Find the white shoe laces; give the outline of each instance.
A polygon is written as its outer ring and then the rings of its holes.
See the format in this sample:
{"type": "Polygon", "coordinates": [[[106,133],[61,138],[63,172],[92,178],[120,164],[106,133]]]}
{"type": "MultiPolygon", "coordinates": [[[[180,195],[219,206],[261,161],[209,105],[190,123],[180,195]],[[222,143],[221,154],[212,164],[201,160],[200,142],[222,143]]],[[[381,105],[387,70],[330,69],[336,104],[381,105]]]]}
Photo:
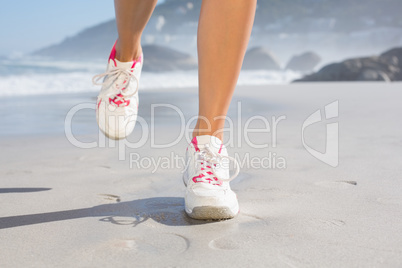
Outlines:
{"type": "Polygon", "coordinates": [[[125,101],[125,98],[129,98],[136,94],[138,91],[139,82],[137,78],[133,73],[134,72],[134,68],[127,69],[123,69],[116,67],[111,70],[101,74],[95,75],[92,80],[92,84],[100,86],[111,85],[116,82],[116,86],[111,86],[112,90],[106,94],[107,97],[111,97],[114,101],[111,104],[119,107],[120,105],[115,103],[121,101],[122,105],[125,101]],[[125,89],[128,88],[131,81],[131,77],[136,81],[137,85],[134,90],[129,91],[125,89]],[[124,81],[120,87],[118,84],[118,80],[123,80],[124,81]],[[102,82],[98,82],[103,78],[105,80],[102,82]]]}
{"type": "Polygon", "coordinates": [[[207,143],[204,148],[198,152],[195,153],[196,159],[200,159],[197,162],[197,170],[198,170],[197,174],[204,174],[203,179],[213,179],[213,177],[217,178],[221,181],[225,182],[229,182],[238,176],[240,169],[239,165],[236,159],[230,156],[222,155],[211,150],[207,143]],[[218,165],[219,167],[224,165],[223,161],[225,158],[234,163],[235,171],[233,175],[228,179],[222,179],[218,177],[215,173],[214,167],[218,165]],[[210,170],[212,174],[208,173],[207,169],[210,170]],[[209,175],[205,176],[205,173],[209,175]]]}

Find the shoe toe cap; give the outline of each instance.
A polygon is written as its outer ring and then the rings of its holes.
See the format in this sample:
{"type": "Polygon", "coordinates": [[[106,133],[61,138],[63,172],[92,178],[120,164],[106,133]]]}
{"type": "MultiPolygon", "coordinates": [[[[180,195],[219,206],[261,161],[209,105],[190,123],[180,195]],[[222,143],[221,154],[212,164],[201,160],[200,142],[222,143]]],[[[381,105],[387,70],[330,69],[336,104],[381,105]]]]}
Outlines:
{"type": "Polygon", "coordinates": [[[115,139],[123,139],[127,137],[133,130],[136,124],[137,114],[133,114],[128,116],[123,113],[114,113],[106,111],[105,109],[99,108],[97,112],[97,119],[98,125],[100,129],[108,138],[115,139]]]}

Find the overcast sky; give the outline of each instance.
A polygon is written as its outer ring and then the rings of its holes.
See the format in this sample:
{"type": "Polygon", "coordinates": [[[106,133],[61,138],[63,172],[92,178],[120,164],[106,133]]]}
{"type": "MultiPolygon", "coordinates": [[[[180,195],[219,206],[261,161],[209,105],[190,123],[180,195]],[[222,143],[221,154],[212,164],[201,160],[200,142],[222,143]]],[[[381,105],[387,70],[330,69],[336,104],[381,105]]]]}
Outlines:
{"type": "Polygon", "coordinates": [[[114,18],[114,0],[70,0],[66,1],[44,0],[9,0],[2,2],[0,10],[0,55],[7,55],[19,53],[27,53],[51,44],[60,42],[67,36],[72,36],[83,29],[114,18]]]}

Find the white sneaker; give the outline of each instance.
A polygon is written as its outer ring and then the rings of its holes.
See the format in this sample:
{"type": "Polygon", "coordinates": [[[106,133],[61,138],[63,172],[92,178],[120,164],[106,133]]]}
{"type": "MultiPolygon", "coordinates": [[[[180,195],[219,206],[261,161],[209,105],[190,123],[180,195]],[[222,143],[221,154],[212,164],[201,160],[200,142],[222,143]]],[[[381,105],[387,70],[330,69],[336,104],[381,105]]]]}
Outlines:
{"type": "Polygon", "coordinates": [[[116,53],[116,43],[112,49],[109,59],[107,69],[105,73],[94,76],[93,81],[93,85],[102,85],[102,88],[98,96],[96,110],[96,116],[98,125],[101,131],[108,137],[112,139],[122,139],[128,136],[133,130],[136,122],[139,102],[138,95],[139,82],[143,63],[143,55],[138,59],[131,62],[121,62],[115,59],[116,53]],[[103,82],[99,83],[102,78],[103,82]]]}
{"type": "Polygon", "coordinates": [[[183,179],[184,183],[187,187],[185,195],[185,211],[190,217],[195,219],[214,220],[227,219],[235,217],[239,211],[239,206],[236,195],[230,188],[229,182],[237,176],[239,172],[239,166],[236,160],[228,155],[227,151],[221,140],[213,136],[205,135],[194,137],[187,149],[186,156],[187,167],[183,175],[183,179]],[[235,174],[230,177],[229,172],[229,161],[233,161],[236,169],[235,174]]]}

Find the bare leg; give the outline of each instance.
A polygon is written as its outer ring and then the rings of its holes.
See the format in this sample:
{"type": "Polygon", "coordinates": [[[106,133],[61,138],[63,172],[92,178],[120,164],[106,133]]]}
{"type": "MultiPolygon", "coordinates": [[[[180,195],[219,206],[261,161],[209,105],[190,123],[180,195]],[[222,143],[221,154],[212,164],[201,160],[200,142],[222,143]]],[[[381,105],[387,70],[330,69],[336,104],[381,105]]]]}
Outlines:
{"type": "Polygon", "coordinates": [[[220,116],[226,116],[237,81],[253,24],[256,6],[256,0],[203,0],[200,14],[198,30],[198,44],[199,82],[199,116],[207,119],[211,125],[210,130],[206,121],[199,118],[195,129],[192,136],[203,135],[214,135],[221,139],[223,138],[222,130],[224,126],[225,119],[213,120],[220,116]]]}
{"type": "Polygon", "coordinates": [[[116,19],[118,31],[118,41],[116,47],[116,57],[119,61],[126,62],[132,61],[140,56],[142,52],[141,43],[141,35],[156,5],[157,0],[115,0],[115,5],[116,19]]]}

